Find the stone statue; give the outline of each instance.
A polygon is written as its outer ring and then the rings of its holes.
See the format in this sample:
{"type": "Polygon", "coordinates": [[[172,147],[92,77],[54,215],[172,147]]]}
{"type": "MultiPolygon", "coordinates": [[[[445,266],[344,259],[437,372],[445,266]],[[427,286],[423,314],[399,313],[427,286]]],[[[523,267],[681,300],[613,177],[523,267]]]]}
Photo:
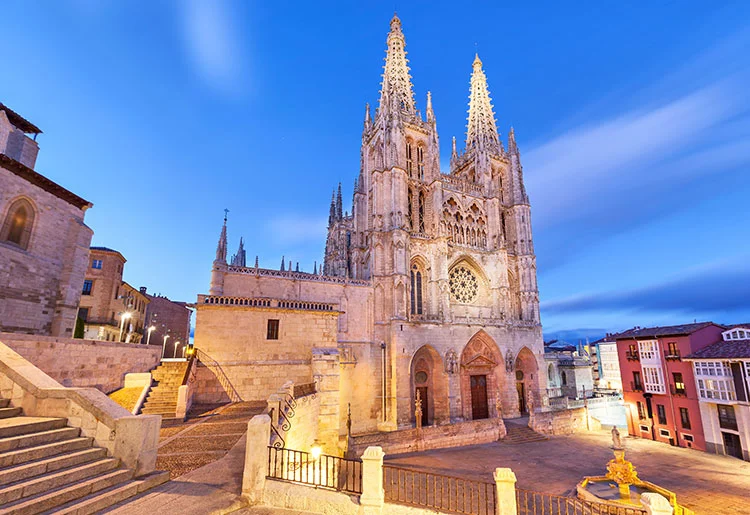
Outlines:
{"type": "Polygon", "coordinates": [[[506,365],[506,371],[508,372],[512,372],[514,367],[514,357],[512,351],[508,348],[505,359],[506,365]]]}
{"type": "Polygon", "coordinates": [[[445,360],[445,369],[448,374],[455,374],[458,368],[456,352],[451,348],[446,355],[445,360]]]}
{"type": "Polygon", "coordinates": [[[421,394],[418,389],[416,393],[415,406],[415,413],[416,425],[417,429],[421,429],[422,425],[422,405],[421,394]]]}
{"type": "Polygon", "coordinates": [[[531,391],[529,391],[527,397],[527,409],[529,413],[533,413],[533,396],[531,391]]]}
{"type": "Polygon", "coordinates": [[[620,433],[616,426],[613,426],[611,433],[612,433],[612,437],[613,447],[611,447],[615,450],[621,450],[624,448],[622,444],[620,433]]]}

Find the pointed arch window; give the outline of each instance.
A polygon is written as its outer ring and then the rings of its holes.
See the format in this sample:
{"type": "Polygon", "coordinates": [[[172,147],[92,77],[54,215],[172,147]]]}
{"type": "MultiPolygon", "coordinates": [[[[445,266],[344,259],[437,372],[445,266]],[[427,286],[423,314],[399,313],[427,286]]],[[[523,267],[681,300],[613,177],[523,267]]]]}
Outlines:
{"type": "Polygon", "coordinates": [[[35,217],[35,210],[29,201],[23,198],[17,200],[12,203],[9,209],[0,232],[0,241],[7,241],[15,244],[24,249],[28,248],[32,228],[35,217]]]}
{"type": "Polygon", "coordinates": [[[417,145],[417,162],[418,180],[424,180],[424,149],[421,145],[417,145]]]}
{"type": "Polygon", "coordinates": [[[413,264],[410,274],[411,284],[411,306],[410,311],[412,315],[423,315],[423,276],[422,271],[418,265],[413,264]]]}
{"type": "Polygon", "coordinates": [[[409,141],[407,141],[406,146],[406,165],[408,176],[412,178],[413,172],[413,152],[412,143],[409,141]]]}
{"type": "Polygon", "coordinates": [[[425,232],[425,197],[424,192],[420,191],[418,198],[418,214],[419,218],[418,223],[418,230],[421,234],[425,232]]]}
{"type": "Polygon", "coordinates": [[[408,204],[407,209],[407,225],[410,230],[412,230],[414,225],[413,222],[413,193],[410,187],[408,191],[407,204],[408,204]]]}

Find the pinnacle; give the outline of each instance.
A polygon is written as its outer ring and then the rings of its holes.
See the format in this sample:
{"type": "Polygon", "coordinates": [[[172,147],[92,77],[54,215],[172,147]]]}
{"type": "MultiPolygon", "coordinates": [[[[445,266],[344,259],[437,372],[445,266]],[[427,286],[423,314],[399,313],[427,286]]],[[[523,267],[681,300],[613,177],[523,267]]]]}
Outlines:
{"type": "Polygon", "coordinates": [[[482,65],[482,62],[478,55],[478,53],[476,53],[475,56],[475,58],[473,62],[473,67],[476,71],[477,68],[481,69],[482,65]]]}

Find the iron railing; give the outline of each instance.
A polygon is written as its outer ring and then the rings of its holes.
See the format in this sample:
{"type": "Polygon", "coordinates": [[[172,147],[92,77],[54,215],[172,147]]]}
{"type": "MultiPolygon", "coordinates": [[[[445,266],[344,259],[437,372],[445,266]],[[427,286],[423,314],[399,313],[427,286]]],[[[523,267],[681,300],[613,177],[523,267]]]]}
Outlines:
{"type": "Polygon", "coordinates": [[[358,459],[349,459],[321,454],[316,460],[311,453],[289,449],[268,446],[268,461],[267,478],[296,483],[354,494],[362,494],[362,461],[358,459]]]}
{"type": "Polygon", "coordinates": [[[516,489],[517,515],[645,515],[646,511],[637,507],[615,506],[602,503],[595,503],[571,497],[566,497],[520,489],[516,489]]]}
{"type": "Polygon", "coordinates": [[[295,384],[293,388],[293,396],[295,399],[316,393],[316,383],[312,382],[312,383],[299,384],[295,384]]]}
{"type": "Polygon", "coordinates": [[[496,487],[494,482],[487,482],[407,469],[386,465],[383,469],[383,476],[385,496],[385,501],[400,504],[423,507],[449,513],[475,515],[494,515],[496,500],[496,487]]]}
{"type": "Polygon", "coordinates": [[[217,361],[200,349],[196,348],[195,351],[195,355],[202,364],[211,370],[228,396],[231,402],[241,402],[242,398],[230,380],[217,361]]]}
{"type": "Polygon", "coordinates": [[[628,350],[627,352],[626,350],[626,359],[629,361],[638,361],[640,360],[640,356],[638,352],[639,351],[632,351],[628,350]]]}

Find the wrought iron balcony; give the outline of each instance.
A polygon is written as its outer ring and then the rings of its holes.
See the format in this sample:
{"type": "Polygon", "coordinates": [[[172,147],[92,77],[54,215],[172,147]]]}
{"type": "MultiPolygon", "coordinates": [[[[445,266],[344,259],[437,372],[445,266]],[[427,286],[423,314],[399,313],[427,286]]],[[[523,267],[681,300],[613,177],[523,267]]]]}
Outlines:
{"type": "Polygon", "coordinates": [[[628,350],[627,352],[626,350],[626,359],[629,361],[640,361],[640,356],[638,352],[639,351],[632,351],[628,350]]]}
{"type": "Polygon", "coordinates": [[[636,392],[643,392],[643,385],[640,383],[636,383],[633,381],[630,382],[631,390],[631,391],[636,392]]]}
{"type": "Polygon", "coordinates": [[[686,396],[686,388],[685,390],[684,386],[680,388],[673,384],[671,385],[670,386],[670,393],[674,396],[686,396]]]}
{"type": "Polygon", "coordinates": [[[681,355],[679,350],[676,349],[672,351],[666,350],[664,351],[665,357],[666,360],[670,360],[681,361],[681,355]]]}

